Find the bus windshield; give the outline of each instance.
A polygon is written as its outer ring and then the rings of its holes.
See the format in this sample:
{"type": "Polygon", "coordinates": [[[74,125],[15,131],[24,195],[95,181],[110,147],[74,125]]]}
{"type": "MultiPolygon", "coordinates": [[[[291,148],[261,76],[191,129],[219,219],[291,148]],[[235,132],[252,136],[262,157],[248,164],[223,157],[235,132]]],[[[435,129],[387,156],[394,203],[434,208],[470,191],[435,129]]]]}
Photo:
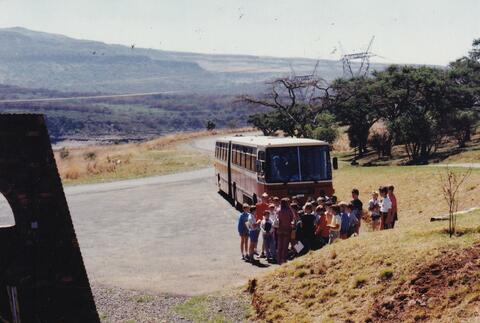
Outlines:
{"type": "Polygon", "coordinates": [[[331,180],[331,167],[330,163],[329,150],[328,146],[301,146],[299,147],[289,147],[267,148],[266,152],[267,156],[266,171],[266,181],[272,183],[284,183],[291,182],[312,181],[331,180]]]}

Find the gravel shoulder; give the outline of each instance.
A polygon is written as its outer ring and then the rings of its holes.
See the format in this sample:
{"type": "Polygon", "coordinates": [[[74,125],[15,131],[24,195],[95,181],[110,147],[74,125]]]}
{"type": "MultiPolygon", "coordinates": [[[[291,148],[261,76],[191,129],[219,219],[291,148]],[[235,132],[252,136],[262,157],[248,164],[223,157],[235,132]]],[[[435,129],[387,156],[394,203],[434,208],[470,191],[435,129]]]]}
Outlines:
{"type": "Polygon", "coordinates": [[[238,289],[230,289],[217,293],[193,297],[165,294],[156,294],[100,285],[93,285],[92,289],[99,314],[102,322],[106,323],[115,322],[146,322],[170,322],[174,323],[191,322],[243,322],[248,320],[250,300],[249,296],[245,291],[238,289]]]}

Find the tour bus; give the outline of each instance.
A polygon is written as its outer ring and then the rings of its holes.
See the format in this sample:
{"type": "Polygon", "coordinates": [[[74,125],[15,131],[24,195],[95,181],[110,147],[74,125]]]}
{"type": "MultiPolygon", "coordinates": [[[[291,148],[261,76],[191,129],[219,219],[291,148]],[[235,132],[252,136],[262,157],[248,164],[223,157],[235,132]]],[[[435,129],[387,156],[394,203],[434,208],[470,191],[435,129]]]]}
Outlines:
{"type": "MultiPolygon", "coordinates": [[[[306,197],[310,196],[315,197],[323,195],[333,196],[334,191],[332,183],[332,169],[329,151],[330,147],[327,142],[309,139],[284,137],[248,136],[236,136],[223,138],[216,140],[215,155],[215,178],[219,191],[227,195],[233,202],[255,204],[264,191],[271,196],[285,197],[300,196],[306,197]]],[[[336,159],[333,165],[336,169],[336,159]]]]}

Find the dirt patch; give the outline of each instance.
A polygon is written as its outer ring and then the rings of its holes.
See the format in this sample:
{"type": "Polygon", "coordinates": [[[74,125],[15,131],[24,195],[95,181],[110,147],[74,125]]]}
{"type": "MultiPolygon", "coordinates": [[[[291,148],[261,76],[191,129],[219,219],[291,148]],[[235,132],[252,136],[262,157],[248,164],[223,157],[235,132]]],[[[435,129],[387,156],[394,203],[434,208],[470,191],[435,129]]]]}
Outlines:
{"type": "Polygon", "coordinates": [[[477,313],[480,305],[480,242],[468,249],[443,251],[441,255],[432,263],[419,267],[417,273],[411,280],[406,282],[389,295],[381,294],[376,297],[370,318],[366,321],[374,322],[397,321],[425,321],[442,319],[444,313],[453,311],[466,318],[477,313]]]}

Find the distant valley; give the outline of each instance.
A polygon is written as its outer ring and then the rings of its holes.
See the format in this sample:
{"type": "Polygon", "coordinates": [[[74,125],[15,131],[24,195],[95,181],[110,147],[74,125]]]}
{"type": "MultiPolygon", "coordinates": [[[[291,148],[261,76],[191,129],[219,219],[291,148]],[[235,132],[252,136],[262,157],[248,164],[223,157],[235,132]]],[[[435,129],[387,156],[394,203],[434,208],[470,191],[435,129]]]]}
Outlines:
{"type": "MultiPolygon", "coordinates": [[[[203,129],[207,120],[213,120],[218,127],[228,127],[245,126],[249,115],[262,109],[235,102],[235,97],[241,94],[259,94],[268,90],[265,83],[269,80],[294,73],[301,75],[312,73],[317,60],[312,59],[263,57],[240,55],[219,55],[175,52],[106,44],[101,42],[75,39],[60,35],[44,33],[17,27],[0,29],[0,100],[83,96],[145,92],[168,92],[168,94],[142,97],[51,102],[0,103],[1,113],[45,113],[53,140],[102,138],[123,140],[144,139],[171,132],[203,129]]],[[[317,74],[328,80],[342,76],[342,65],[340,61],[318,60],[317,74]]],[[[372,68],[383,69],[385,65],[373,64],[372,68]]]]}

